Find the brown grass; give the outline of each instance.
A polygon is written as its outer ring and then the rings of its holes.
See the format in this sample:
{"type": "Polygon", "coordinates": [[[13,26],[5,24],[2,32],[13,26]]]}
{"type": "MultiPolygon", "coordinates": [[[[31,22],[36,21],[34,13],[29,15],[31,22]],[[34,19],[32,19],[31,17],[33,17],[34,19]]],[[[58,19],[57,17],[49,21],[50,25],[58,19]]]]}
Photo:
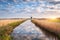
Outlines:
{"type": "Polygon", "coordinates": [[[60,34],[60,22],[50,22],[47,20],[43,20],[33,19],[32,22],[39,26],[40,27],[41,27],[49,31],[53,32],[57,34],[60,34]]]}
{"type": "Polygon", "coordinates": [[[0,20],[0,26],[4,26],[11,23],[18,21],[26,20],[24,19],[8,19],[2,20],[4,19],[0,20]]]}
{"type": "Polygon", "coordinates": [[[10,35],[14,28],[16,27],[25,21],[27,19],[3,19],[5,20],[0,20],[0,40],[12,40],[12,39],[11,35],[10,35]]]}

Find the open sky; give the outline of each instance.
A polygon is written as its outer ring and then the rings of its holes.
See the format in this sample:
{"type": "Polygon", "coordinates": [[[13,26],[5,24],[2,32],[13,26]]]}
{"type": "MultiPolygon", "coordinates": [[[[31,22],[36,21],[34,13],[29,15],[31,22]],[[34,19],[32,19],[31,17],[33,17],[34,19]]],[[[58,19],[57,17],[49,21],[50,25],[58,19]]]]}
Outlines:
{"type": "Polygon", "coordinates": [[[60,11],[59,13],[60,9],[60,0],[0,0],[0,18],[19,18],[23,17],[21,18],[28,17],[32,17],[30,16],[35,17],[41,18],[44,17],[60,17],[60,11]]]}

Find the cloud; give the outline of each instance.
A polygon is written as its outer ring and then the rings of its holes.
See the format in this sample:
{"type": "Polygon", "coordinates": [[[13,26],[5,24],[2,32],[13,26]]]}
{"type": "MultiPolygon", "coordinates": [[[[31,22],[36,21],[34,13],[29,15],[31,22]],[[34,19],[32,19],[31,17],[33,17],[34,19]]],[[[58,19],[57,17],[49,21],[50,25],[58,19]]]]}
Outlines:
{"type": "Polygon", "coordinates": [[[2,2],[7,2],[9,0],[0,0],[2,2]]]}
{"type": "MultiPolygon", "coordinates": [[[[45,2],[44,0],[13,0],[13,3],[10,3],[8,2],[8,4],[6,5],[6,8],[5,5],[2,4],[2,5],[0,5],[1,6],[0,8],[0,15],[3,15],[1,17],[4,16],[4,17],[11,17],[12,16],[12,17],[24,17],[25,16],[25,17],[30,17],[30,16],[33,16],[33,17],[45,17],[46,16],[47,17],[47,16],[51,16],[51,10],[56,10],[59,9],[60,10],[59,8],[60,8],[60,4],[59,3],[57,3],[58,1],[55,1],[55,0],[46,0],[45,2]],[[45,12],[45,10],[49,10],[50,12],[47,13],[47,12],[46,13],[42,13],[42,12],[45,12]],[[2,6],[4,6],[4,8],[1,8],[2,6]],[[48,2],[47,2],[48,1],[48,2]],[[58,4],[59,4],[59,5],[58,4]],[[4,9],[5,8],[5,9],[4,9]],[[3,14],[4,13],[4,14],[3,14]]],[[[55,12],[54,13],[52,12],[52,16],[56,16],[57,15],[57,16],[60,15],[60,14],[55,14],[55,12]]],[[[5,0],[2,1],[5,1],[5,0]]]]}
{"type": "Polygon", "coordinates": [[[60,1],[60,0],[53,0],[56,1],[60,1]]]}

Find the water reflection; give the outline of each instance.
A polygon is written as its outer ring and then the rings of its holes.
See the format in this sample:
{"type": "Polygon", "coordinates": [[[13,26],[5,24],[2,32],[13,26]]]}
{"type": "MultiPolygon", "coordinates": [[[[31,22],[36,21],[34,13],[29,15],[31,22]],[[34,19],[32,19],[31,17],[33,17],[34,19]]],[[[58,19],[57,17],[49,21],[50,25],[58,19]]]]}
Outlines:
{"type": "Polygon", "coordinates": [[[32,20],[27,20],[27,21],[23,23],[14,29],[12,33],[13,39],[14,40],[49,40],[48,37],[46,37],[44,33],[37,27],[30,21],[32,20]]]}

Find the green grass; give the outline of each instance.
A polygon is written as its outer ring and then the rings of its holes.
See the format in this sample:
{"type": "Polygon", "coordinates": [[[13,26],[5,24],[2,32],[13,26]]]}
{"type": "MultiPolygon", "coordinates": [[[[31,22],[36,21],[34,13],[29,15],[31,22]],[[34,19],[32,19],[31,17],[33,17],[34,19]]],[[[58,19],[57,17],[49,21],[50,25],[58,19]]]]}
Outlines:
{"type": "Polygon", "coordinates": [[[59,40],[60,38],[60,34],[58,34],[59,40]]]}
{"type": "Polygon", "coordinates": [[[14,27],[12,28],[14,28],[23,22],[19,21],[18,21],[10,24],[7,25],[14,27]]]}
{"type": "Polygon", "coordinates": [[[23,22],[25,21],[16,21],[18,22],[14,22],[9,24],[5,26],[1,26],[0,29],[0,40],[12,40],[12,37],[10,35],[14,28],[19,25],[23,22]]]}

